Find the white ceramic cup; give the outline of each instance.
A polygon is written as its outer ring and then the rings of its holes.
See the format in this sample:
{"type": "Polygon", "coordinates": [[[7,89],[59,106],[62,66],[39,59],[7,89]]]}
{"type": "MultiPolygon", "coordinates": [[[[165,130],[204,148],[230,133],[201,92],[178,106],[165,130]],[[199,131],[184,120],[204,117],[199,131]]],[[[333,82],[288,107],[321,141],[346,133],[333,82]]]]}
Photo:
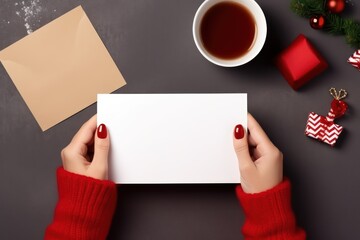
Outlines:
{"type": "Polygon", "coordinates": [[[213,63],[220,66],[227,67],[234,67],[242,65],[250,61],[257,56],[257,55],[261,50],[265,42],[267,33],[267,26],[265,16],[262,10],[258,4],[253,0],[205,0],[198,9],[195,15],[193,22],[193,37],[196,45],[201,54],[208,60],[213,63]],[[201,38],[200,31],[200,26],[203,18],[206,12],[213,6],[222,2],[234,2],[240,4],[248,9],[252,15],[254,19],[256,27],[255,39],[252,48],[248,52],[241,56],[237,58],[228,60],[219,58],[209,53],[203,45],[201,38]]]}

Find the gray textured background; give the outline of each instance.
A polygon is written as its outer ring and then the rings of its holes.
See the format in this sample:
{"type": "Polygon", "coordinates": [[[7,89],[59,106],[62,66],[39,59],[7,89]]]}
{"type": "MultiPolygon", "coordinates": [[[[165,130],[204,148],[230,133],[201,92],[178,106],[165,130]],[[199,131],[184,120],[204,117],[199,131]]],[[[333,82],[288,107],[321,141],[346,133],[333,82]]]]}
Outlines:
{"type": "MultiPolygon", "coordinates": [[[[250,63],[242,67],[230,69],[218,67],[206,61],[197,50],[193,41],[191,29],[193,16],[202,1],[150,0],[116,0],[96,1],[44,0],[39,3],[43,10],[34,20],[31,28],[36,29],[81,4],[129,84],[116,92],[137,93],[168,93],[247,92],[249,97],[249,111],[257,118],[276,145],[285,153],[285,173],[293,182],[293,204],[299,224],[306,229],[309,239],[358,239],[360,234],[360,161],[358,154],[360,134],[358,109],[360,105],[360,73],[345,62],[354,50],[346,45],[342,37],[334,37],[310,28],[307,20],[294,15],[289,9],[289,0],[258,1],[268,20],[268,38],[260,55],[250,63]],[[300,33],[305,34],[328,61],[330,66],[326,72],[313,80],[298,92],[292,91],[273,64],[273,57],[300,33]],[[346,116],[337,122],[346,128],[338,147],[334,148],[305,137],[304,132],[308,112],[327,113],[332,97],[327,93],[330,87],[345,88],[350,92],[347,101],[351,107],[346,116]]],[[[59,153],[82,124],[96,112],[96,103],[65,121],[43,133],[6,72],[1,65],[0,70],[0,239],[41,239],[45,228],[51,220],[57,199],[55,170],[61,163],[59,153]]],[[[109,239],[135,240],[152,239],[208,239],[242,239],[240,230],[244,217],[235,197],[233,185],[131,185],[118,187],[119,200],[109,239]]],[[[27,35],[23,19],[16,15],[17,8],[14,3],[20,1],[0,0],[0,50],[27,35]]],[[[344,13],[360,20],[360,3],[353,1],[355,4],[344,13]]]]}

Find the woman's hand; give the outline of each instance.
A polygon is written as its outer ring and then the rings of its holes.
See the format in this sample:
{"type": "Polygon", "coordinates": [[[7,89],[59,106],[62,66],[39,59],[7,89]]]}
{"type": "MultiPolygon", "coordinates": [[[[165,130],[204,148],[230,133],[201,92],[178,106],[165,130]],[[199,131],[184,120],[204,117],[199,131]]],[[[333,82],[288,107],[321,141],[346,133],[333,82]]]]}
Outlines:
{"type": "Polygon", "coordinates": [[[101,123],[97,129],[96,116],[95,114],[91,119],[86,121],[73,138],[69,145],[62,150],[61,155],[63,166],[66,171],[102,180],[108,180],[108,155],[110,144],[109,136],[105,125],[101,123]]]}
{"type": "Polygon", "coordinates": [[[234,130],[234,135],[233,139],[234,147],[238,159],[241,178],[241,185],[245,193],[257,193],[265,191],[274,187],[283,181],[283,155],[276,146],[275,147],[256,120],[248,113],[248,135],[243,129],[242,125],[237,125],[234,130]]]}

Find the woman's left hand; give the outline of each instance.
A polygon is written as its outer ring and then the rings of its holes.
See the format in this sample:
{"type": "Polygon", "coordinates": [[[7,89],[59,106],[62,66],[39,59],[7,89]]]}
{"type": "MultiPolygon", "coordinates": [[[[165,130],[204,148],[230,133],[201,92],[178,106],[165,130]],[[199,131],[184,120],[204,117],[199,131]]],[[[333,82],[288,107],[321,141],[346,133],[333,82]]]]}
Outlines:
{"type": "Polygon", "coordinates": [[[66,171],[90,177],[101,180],[108,180],[108,156],[110,145],[109,135],[106,126],[101,123],[97,129],[97,120],[95,114],[91,119],[85,122],[73,138],[69,145],[67,146],[61,151],[61,155],[63,166],[66,171]]]}

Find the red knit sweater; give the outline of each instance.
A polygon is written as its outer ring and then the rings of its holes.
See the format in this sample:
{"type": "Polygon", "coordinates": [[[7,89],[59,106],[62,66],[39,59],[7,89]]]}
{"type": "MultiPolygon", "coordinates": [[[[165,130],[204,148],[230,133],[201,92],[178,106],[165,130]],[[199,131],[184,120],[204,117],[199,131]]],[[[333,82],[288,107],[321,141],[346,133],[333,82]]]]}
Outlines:
{"type": "Polygon", "coordinates": [[[101,240],[107,237],[116,205],[117,199],[117,194],[116,185],[112,182],[99,180],[67,172],[62,168],[57,169],[57,176],[59,199],[55,210],[53,222],[46,228],[45,237],[46,240],[101,240]]]}
{"type": "Polygon", "coordinates": [[[306,235],[304,231],[297,227],[295,217],[291,205],[291,189],[289,180],[285,179],[282,183],[271,189],[260,193],[252,194],[248,194],[243,191],[240,185],[236,187],[236,192],[241,205],[242,205],[245,215],[245,222],[242,229],[242,232],[246,240],[253,240],[257,239],[266,240],[299,240],[306,239],[306,235]]]}
{"type": "MultiPolygon", "coordinates": [[[[67,172],[62,168],[57,169],[57,176],[59,196],[59,200],[56,207],[53,221],[46,230],[45,235],[45,240],[101,240],[106,239],[116,205],[116,185],[110,181],[103,181],[67,172]]],[[[290,193],[290,184],[287,179],[273,189],[257,194],[247,194],[243,192],[242,187],[237,185],[236,192],[240,202],[244,209],[246,219],[242,230],[246,240],[292,240],[305,239],[305,232],[296,226],[295,218],[291,208],[290,193]]]]}

